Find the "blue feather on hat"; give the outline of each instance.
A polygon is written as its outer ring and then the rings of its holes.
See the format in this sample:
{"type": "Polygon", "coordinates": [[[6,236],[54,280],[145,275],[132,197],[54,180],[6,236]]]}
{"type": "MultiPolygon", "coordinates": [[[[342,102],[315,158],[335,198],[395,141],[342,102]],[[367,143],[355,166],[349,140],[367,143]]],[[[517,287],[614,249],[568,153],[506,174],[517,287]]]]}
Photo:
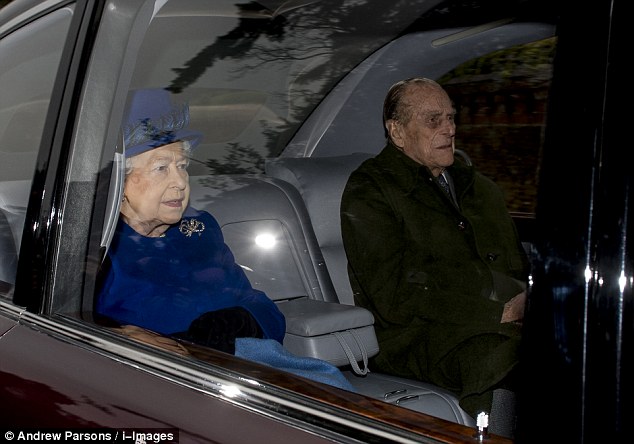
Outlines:
{"type": "Polygon", "coordinates": [[[131,157],[152,149],[179,141],[188,141],[192,149],[199,143],[202,137],[201,133],[187,130],[189,123],[189,108],[187,104],[176,105],[172,103],[170,93],[163,89],[142,89],[132,91],[129,95],[125,122],[123,126],[123,134],[126,157],[131,157]]]}

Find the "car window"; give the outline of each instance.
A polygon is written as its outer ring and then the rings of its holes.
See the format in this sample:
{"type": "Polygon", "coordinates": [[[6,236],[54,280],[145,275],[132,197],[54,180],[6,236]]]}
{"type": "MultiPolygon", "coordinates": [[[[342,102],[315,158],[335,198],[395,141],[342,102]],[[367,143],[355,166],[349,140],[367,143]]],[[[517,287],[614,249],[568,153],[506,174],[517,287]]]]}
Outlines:
{"type": "Polygon", "coordinates": [[[485,23],[482,27],[447,29],[430,28],[425,20],[417,23],[410,33],[400,36],[368,58],[339,84],[334,94],[328,95],[289,142],[282,156],[334,156],[356,152],[378,153],[384,145],[385,139],[381,113],[384,96],[391,85],[401,79],[420,76],[432,78],[444,86],[456,106],[456,147],[465,152],[482,173],[495,180],[504,192],[509,210],[516,213],[533,214],[535,209],[539,158],[544,136],[547,98],[552,76],[552,65],[557,40],[554,27],[547,19],[541,22],[516,22],[512,20],[485,23]]]}
{"type": "Polygon", "coordinates": [[[263,173],[266,159],[282,156],[330,156],[358,152],[378,153],[384,141],[380,117],[383,95],[392,83],[410,76],[430,76],[446,86],[458,109],[457,146],[467,152],[483,173],[497,181],[504,190],[511,212],[534,213],[538,157],[543,136],[546,101],[556,40],[551,17],[545,12],[535,20],[534,11],[525,12],[527,18],[511,16],[505,7],[480,8],[477,13],[462,13],[462,2],[445,2],[446,13],[441,15],[439,8],[426,12],[422,2],[404,2],[408,14],[399,14],[399,6],[381,6],[371,2],[352,2],[336,9],[327,0],[285,10],[280,1],[243,4],[224,3],[227,11],[214,17],[199,13],[205,6],[191,1],[186,15],[175,2],[168,2],[156,13],[145,35],[139,52],[131,87],[163,86],[192,107],[192,125],[206,134],[190,169],[191,174],[263,173]],[[377,24],[389,18],[393,26],[382,27],[377,24]],[[462,17],[456,24],[443,17],[462,17]]]}
{"type": "Polygon", "coordinates": [[[217,11],[209,13],[205,2],[187,2],[187,10],[179,2],[167,2],[154,16],[144,37],[138,57],[131,87],[161,86],[172,92],[176,98],[189,102],[192,113],[192,127],[201,128],[205,136],[191,168],[191,174],[263,173],[265,159],[278,156],[306,118],[336,83],[365,58],[394,38],[400,30],[410,25],[414,17],[425,9],[424,2],[406,2],[411,14],[390,14],[393,6],[376,2],[340,2],[325,1],[303,2],[300,7],[278,1],[244,3],[228,1],[218,2],[217,11]],[[392,27],[373,27],[387,17],[391,17],[392,27]],[[362,16],[368,23],[360,22],[362,16]]]}
{"type": "Polygon", "coordinates": [[[191,205],[216,217],[227,243],[252,284],[280,305],[300,298],[353,305],[346,272],[346,263],[336,251],[340,243],[337,192],[341,192],[348,166],[329,162],[336,158],[360,159],[379,152],[385,141],[381,120],[382,102],[389,85],[406,77],[425,76],[439,80],[450,92],[458,110],[459,146],[490,177],[507,183],[508,202],[520,202],[515,211],[531,213],[534,207],[534,191],[552,59],[556,42],[554,22],[548,14],[525,17],[493,6],[473,16],[457,9],[458,21],[445,20],[442,11],[464,7],[463,2],[443,2],[435,9],[427,1],[408,0],[397,4],[371,1],[245,2],[218,0],[212,6],[204,0],[132,1],[111,0],[106,6],[82,90],[72,149],[69,190],[66,203],[65,220],[76,220],[90,231],[90,246],[79,245],[77,225],[65,225],[59,247],[65,266],[58,270],[53,305],[55,311],[92,321],[99,271],[109,246],[108,230],[116,223],[121,196],[121,131],[126,98],[132,89],[165,88],[175,102],[187,102],[190,112],[189,128],[202,133],[202,140],[193,152],[189,170],[192,193],[191,205]],[[301,174],[295,178],[271,173],[276,161],[304,159],[324,160],[318,172],[301,174]],[[77,268],[83,266],[85,280],[77,279],[77,268]],[[269,239],[256,248],[256,239],[269,239]],[[315,188],[304,187],[310,177],[315,188]]]}
{"type": "Polygon", "coordinates": [[[15,29],[0,30],[0,103],[0,290],[0,296],[8,297],[12,294],[25,215],[31,183],[35,169],[37,156],[54,82],[74,8],[70,6],[56,10],[15,29]]]}
{"type": "MultiPolygon", "coordinates": [[[[189,166],[193,207],[209,211],[219,221],[228,244],[253,284],[277,301],[303,297],[349,302],[345,262],[336,262],[329,249],[332,244],[321,236],[338,232],[338,216],[322,209],[307,214],[317,231],[319,246],[312,246],[313,238],[306,238],[302,219],[293,213],[292,194],[275,181],[273,186],[259,183],[269,163],[277,158],[328,158],[359,153],[377,154],[386,142],[381,122],[382,101],[389,86],[402,78],[424,75],[445,84],[457,107],[458,133],[457,144],[483,172],[500,183],[512,210],[529,214],[534,211],[537,166],[543,132],[546,98],[550,83],[552,59],[556,42],[553,18],[545,10],[511,11],[495,2],[471,15],[462,2],[448,1],[433,9],[425,2],[411,0],[397,5],[366,1],[289,3],[274,1],[246,3],[219,0],[211,11],[206,1],[144,2],[143,13],[133,17],[128,25],[134,28],[127,40],[121,39],[122,74],[109,110],[98,113],[109,116],[104,164],[113,160],[126,95],[133,89],[160,88],[167,90],[174,101],[189,104],[191,129],[203,133],[189,166]],[[251,238],[263,233],[280,242],[277,250],[254,250],[251,238]],[[319,264],[326,262],[330,275],[319,264]],[[392,26],[379,26],[387,20],[392,26]],[[347,288],[341,291],[338,280],[347,288]]],[[[324,191],[336,196],[336,185],[331,189],[299,190],[307,200],[324,191]]],[[[106,70],[113,56],[93,60],[106,70]]],[[[85,91],[104,90],[100,85],[85,91]]],[[[120,199],[109,197],[115,205],[120,199]]],[[[112,41],[106,49],[113,52],[112,41]]]]}

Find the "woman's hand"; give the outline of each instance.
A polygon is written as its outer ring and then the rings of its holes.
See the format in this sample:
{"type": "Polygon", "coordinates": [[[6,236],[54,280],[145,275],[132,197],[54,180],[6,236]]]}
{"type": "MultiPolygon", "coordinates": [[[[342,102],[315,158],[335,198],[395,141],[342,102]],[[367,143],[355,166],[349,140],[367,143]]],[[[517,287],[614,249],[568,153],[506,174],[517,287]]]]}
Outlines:
{"type": "Polygon", "coordinates": [[[239,337],[247,337],[262,338],[263,334],[261,328],[253,316],[245,309],[241,307],[233,307],[207,312],[201,315],[192,322],[184,338],[198,344],[210,347],[231,354],[235,354],[235,340],[239,337]]]}

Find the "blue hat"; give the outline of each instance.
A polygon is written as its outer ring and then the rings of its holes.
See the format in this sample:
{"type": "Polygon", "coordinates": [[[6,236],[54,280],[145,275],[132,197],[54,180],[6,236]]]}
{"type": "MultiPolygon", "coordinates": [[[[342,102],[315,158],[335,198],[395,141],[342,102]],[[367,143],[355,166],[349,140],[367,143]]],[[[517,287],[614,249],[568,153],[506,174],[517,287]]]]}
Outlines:
{"type": "Polygon", "coordinates": [[[126,157],[131,157],[156,148],[179,141],[189,141],[192,149],[198,144],[202,137],[202,133],[186,130],[189,123],[189,109],[187,104],[174,105],[171,100],[170,93],[164,89],[141,89],[131,91],[128,97],[126,112],[123,128],[123,134],[126,157]]]}

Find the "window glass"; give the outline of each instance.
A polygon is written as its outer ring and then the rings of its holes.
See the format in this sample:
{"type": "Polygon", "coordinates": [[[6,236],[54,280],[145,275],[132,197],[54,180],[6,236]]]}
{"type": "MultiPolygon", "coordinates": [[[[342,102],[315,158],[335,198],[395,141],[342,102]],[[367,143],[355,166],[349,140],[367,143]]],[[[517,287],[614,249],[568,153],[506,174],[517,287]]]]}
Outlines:
{"type": "MultiPolygon", "coordinates": [[[[351,297],[344,301],[339,283],[349,286],[339,229],[337,184],[329,182],[328,173],[336,173],[336,164],[323,163],[323,177],[311,177],[308,171],[283,183],[266,168],[278,161],[311,156],[321,161],[354,153],[372,155],[379,152],[386,142],[381,121],[383,99],[391,84],[418,75],[441,81],[456,104],[458,124],[457,146],[468,154],[479,170],[503,186],[512,211],[532,213],[554,45],[554,25],[549,21],[512,19],[503,8],[493,8],[475,15],[461,9],[465,2],[446,2],[430,13],[428,1],[374,2],[370,0],[286,2],[273,0],[248,3],[222,0],[210,7],[208,0],[148,1],[152,17],[130,15],[134,28],[127,42],[120,36],[97,43],[116,53],[114,41],[120,45],[120,60],[97,54],[93,61],[108,80],[121,82],[116,85],[89,85],[83,93],[87,105],[79,119],[78,132],[95,129],[81,118],[110,116],[109,128],[104,132],[104,165],[116,148],[113,135],[121,130],[125,98],[132,89],[166,89],[174,103],[188,103],[190,114],[189,129],[202,133],[202,140],[193,152],[189,170],[192,207],[211,213],[219,224],[227,244],[253,286],[263,291],[279,305],[294,299],[304,298],[354,304],[351,297]],[[316,211],[301,206],[302,198],[316,202],[316,211]],[[301,189],[309,179],[320,186],[312,189],[301,189]],[[103,100],[88,100],[100,93],[103,100]],[[105,109],[90,108],[96,102],[105,109]]],[[[109,211],[123,200],[110,191],[109,211]]],[[[82,307],[92,311],[93,294],[89,293],[82,307]]],[[[104,212],[113,216],[105,225],[113,226],[118,210],[104,212]]],[[[104,217],[95,217],[93,223],[98,226],[104,217]]]]}
{"type": "Polygon", "coordinates": [[[22,232],[30,187],[54,82],[72,15],[72,7],[67,7],[52,12],[4,36],[0,41],[0,134],[0,294],[7,297],[12,293],[22,232]]]}
{"type": "Polygon", "coordinates": [[[397,5],[363,1],[335,1],[303,2],[298,6],[288,6],[282,1],[242,2],[219,2],[217,8],[210,13],[207,2],[189,1],[186,5],[171,1],[161,8],[152,20],[138,56],[133,87],[163,87],[190,104],[192,119],[191,125],[203,131],[205,136],[190,171],[192,175],[215,173],[263,173],[265,159],[278,156],[305,119],[336,83],[365,58],[392,39],[425,9],[423,2],[410,1],[397,5]],[[392,26],[378,26],[387,19],[392,26]]]}
{"type": "MultiPolygon", "coordinates": [[[[204,135],[193,154],[189,172],[193,189],[191,205],[210,212],[218,219],[230,247],[256,288],[276,290],[266,292],[277,301],[284,295],[321,297],[326,282],[319,252],[307,246],[303,237],[296,216],[285,213],[288,200],[267,192],[265,196],[257,196],[262,185],[254,186],[244,176],[264,173],[266,161],[280,156],[307,155],[328,156],[327,148],[335,147],[334,156],[364,149],[363,145],[338,142],[313,150],[297,149],[293,138],[318,106],[332,125],[325,127],[333,137],[341,132],[351,135],[347,126],[374,125],[360,112],[352,118],[338,111],[338,84],[355,72],[366,70],[367,59],[395,39],[429,8],[426,2],[411,0],[396,4],[366,1],[324,1],[293,3],[279,1],[245,2],[220,1],[211,11],[207,1],[159,2],[134,58],[136,62],[129,89],[163,88],[169,91],[175,103],[187,102],[190,112],[190,128],[204,135]],[[276,248],[264,250],[256,246],[247,233],[266,232],[269,223],[279,223],[289,235],[280,237],[276,248]],[[249,230],[239,230],[243,237],[239,240],[231,226],[249,220],[249,230]],[[241,205],[231,204],[240,198],[248,199],[241,205]],[[298,262],[294,267],[283,267],[289,261],[298,262]],[[328,104],[320,106],[326,96],[328,104]]],[[[384,67],[370,64],[371,71],[361,82],[359,96],[369,91],[382,95],[385,91],[376,85],[376,76],[384,67]]],[[[344,86],[341,97],[357,97],[344,86]]],[[[404,63],[408,67],[421,65],[423,59],[419,57],[412,63],[404,63]]],[[[378,151],[381,141],[379,137],[370,148],[378,151]]]]}
{"type": "Polygon", "coordinates": [[[282,2],[220,3],[216,11],[209,12],[203,2],[189,1],[186,5],[169,1],[155,15],[146,34],[137,61],[132,87],[164,87],[191,106],[192,126],[203,131],[205,136],[190,169],[191,175],[264,172],[265,159],[280,156],[333,156],[357,151],[377,153],[384,142],[381,115],[382,100],[391,83],[410,76],[426,76],[443,82],[459,109],[457,146],[466,151],[481,171],[498,182],[506,194],[511,212],[534,213],[537,169],[555,42],[552,19],[543,7],[535,21],[535,11],[522,11],[533,21],[513,19],[504,3],[492,7],[465,5],[461,2],[447,2],[431,11],[415,0],[384,6],[362,1],[336,2],[307,2],[303,6],[285,9],[282,2]],[[309,117],[319,122],[311,126],[309,117]],[[388,20],[392,26],[379,26],[388,20]]]}
{"type": "MultiPolygon", "coordinates": [[[[534,213],[536,181],[554,49],[556,45],[554,22],[546,10],[511,11],[501,2],[478,7],[451,0],[431,9],[427,2],[412,0],[391,4],[359,0],[289,3],[275,0],[247,3],[228,0],[216,2],[211,10],[205,0],[155,2],[150,21],[137,21],[138,33],[132,33],[127,60],[135,60],[128,82],[122,82],[121,98],[134,89],[161,88],[170,92],[172,101],[190,105],[190,129],[202,133],[202,140],[193,153],[189,171],[192,190],[191,206],[211,213],[219,222],[230,247],[254,285],[269,292],[271,298],[316,297],[342,299],[338,281],[349,287],[344,258],[336,262],[332,246],[338,246],[338,202],[334,201],[332,216],[324,202],[308,214],[315,229],[335,238],[317,233],[319,247],[312,246],[313,238],[303,239],[302,219],[293,212],[292,192],[256,182],[252,177],[268,173],[264,167],[276,158],[310,157],[325,158],[360,152],[370,155],[378,153],[386,143],[381,116],[384,97],[391,84],[408,77],[421,76],[436,79],[445,86],[457,108],[457,147],[466,152],[478,169],[499,183],[505,193],[511,212],[534,213]],[[270,230],[272,226],[285,247],[261,252],[250,238],[270,230]],[[321,265],[326,262],[331,276],[321,265]],[[335,279],[334,291],[328,283],[335,279]]],[[[337,193],[337,185],[307,191],[299,184],[303,199],[320,199],[314,193],[337,193]]],[[[111,125],[119,130],[122,114],[113,111],[111,125]]]]}
{"type": "Polygon", "coordinates": [[[495,51],[461,64],[438,80],[446,88],[456,107],[456,147],[465,151],[481,173],[495,180],[505,194],[508,209],[513,213],[534,214],[536,205],[538,168],[544,136],[547,98],[552,76],[552,66],[557,37],[552,37],[495,51]]]}

